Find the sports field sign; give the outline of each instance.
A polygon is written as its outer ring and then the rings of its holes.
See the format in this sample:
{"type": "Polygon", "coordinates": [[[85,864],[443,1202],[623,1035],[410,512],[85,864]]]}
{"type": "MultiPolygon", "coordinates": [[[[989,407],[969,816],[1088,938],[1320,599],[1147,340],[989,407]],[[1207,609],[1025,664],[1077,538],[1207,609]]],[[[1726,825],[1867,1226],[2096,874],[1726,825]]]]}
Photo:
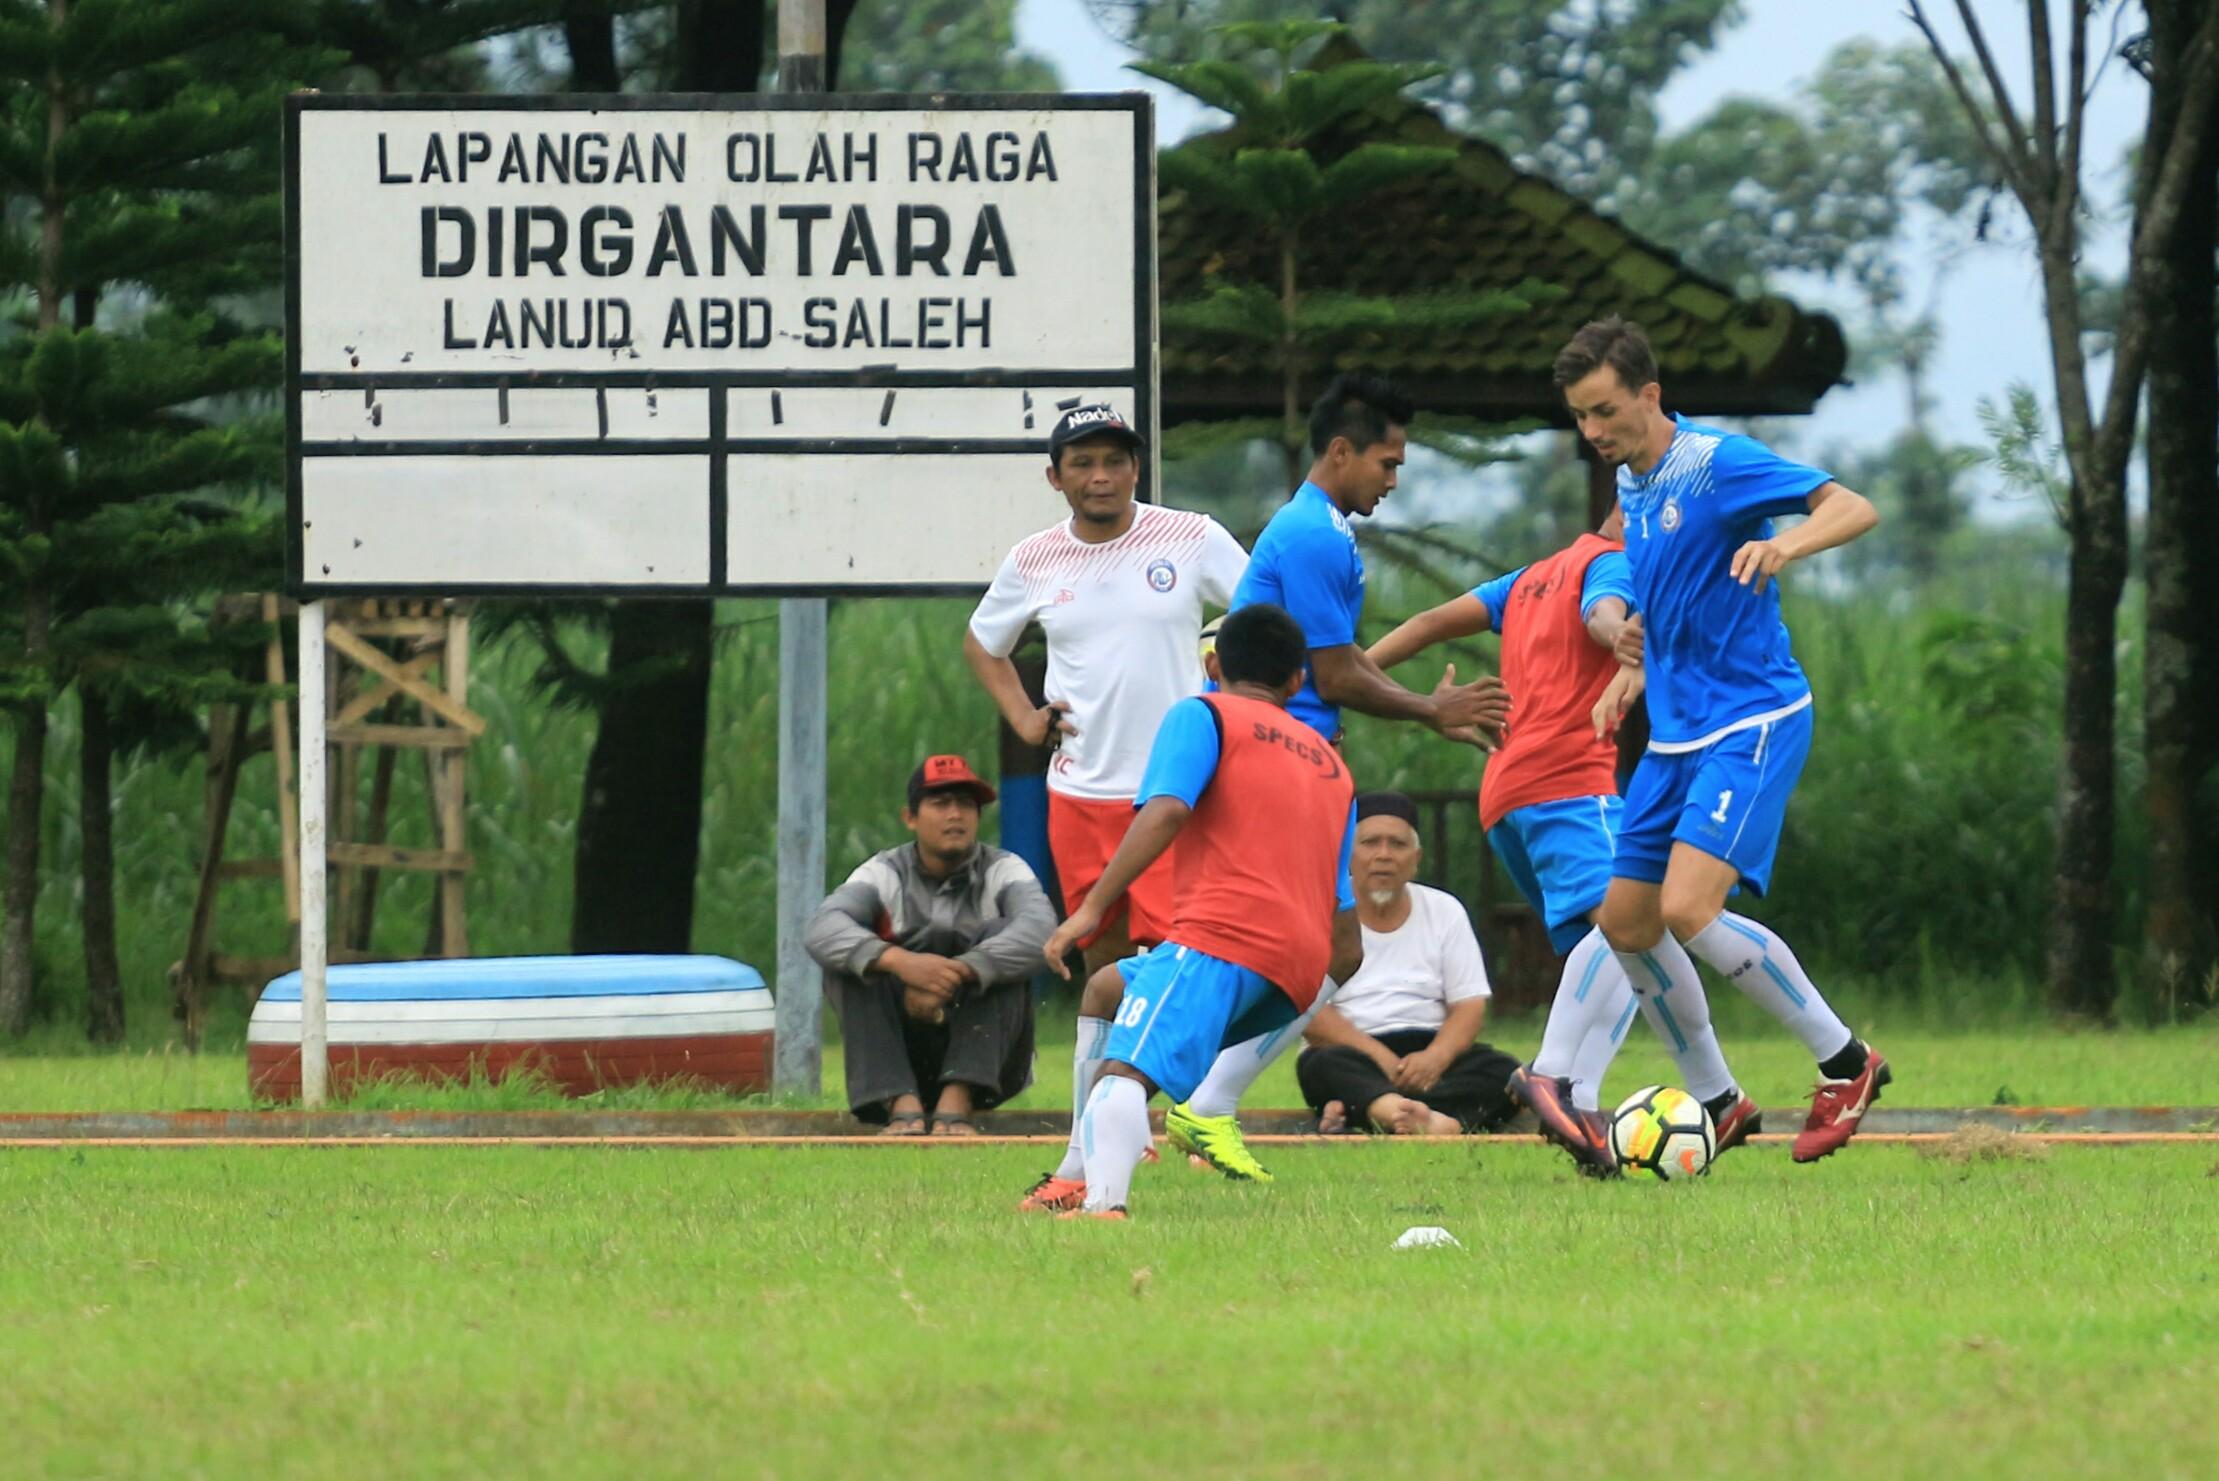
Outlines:
{"type": "Polygon", "coordinates": [[[760,99],[737,111],[704,97],[292,98],[287,114],[290,581],[300,595],[564,593],[719,594],[964,589],[987,584],[1006,549],[1064,510],[1042,476],[1047,436],[1063,407],[1107,399],[1154,443],[1156,406],[1153,118],[1145,95],[760,99]]]}

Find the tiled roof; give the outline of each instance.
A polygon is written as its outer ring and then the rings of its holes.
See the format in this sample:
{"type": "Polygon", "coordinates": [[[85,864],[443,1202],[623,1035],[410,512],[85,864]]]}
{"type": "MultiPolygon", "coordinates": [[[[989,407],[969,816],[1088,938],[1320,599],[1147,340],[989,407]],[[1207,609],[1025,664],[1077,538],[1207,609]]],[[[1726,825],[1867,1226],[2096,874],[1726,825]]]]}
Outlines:
{"type": "MultiPolygon", "coordinates": [[[[1486,418],[1564,420],[1549,378],[1554,354],[1583,322],[1613,312],[1643,325],[1657,351],[1668,407],[1695,414],[1801,414],[1842,377],[1847,349],[1837,321],[1774,296],[1745,299],[1538,176],[1519,170],[1494,146],[1456,133],[1420,103],[1402,96],[1377,105],[1316,151],[1325,162],[1365,141],[1456,148],[1459,156],[1444,172],[1367,197],[1357,221],[1313,224],[1298,251],[1302,287],[1384,295],[1453,289],[1512,289],[1531,278],[1566,290],[1552,301],[1472,329],[1381,332],[1341,343],[1306,379],[1320,382],[1334,367],[1359,365],[1391,374],[1427,409],[1486,418]]],[[[1165,304],[1200,296],[1215,281],[1278,283],[1276,255],[1251,221],[1229,208],[1173,191],[1165,193],[1160,208],[1160,292],[1165,304]]],[[[1279,377],[1258,345],[1233,337],[1166,333],[1162,381],[1165,421],[1277,414],[1279,377]]],[[[1189,145],[1207,149],[1238,148],[1237,131],[1227,130],[1189,145]]]]}

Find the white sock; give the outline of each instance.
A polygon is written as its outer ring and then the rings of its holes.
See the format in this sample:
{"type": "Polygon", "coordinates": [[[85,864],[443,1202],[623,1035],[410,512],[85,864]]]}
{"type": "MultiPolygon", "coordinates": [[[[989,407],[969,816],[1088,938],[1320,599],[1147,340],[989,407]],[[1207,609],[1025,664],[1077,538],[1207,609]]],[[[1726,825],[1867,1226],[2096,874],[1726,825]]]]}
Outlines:
{"type": "Polygon", "coordinates": [[[1643,1015],[1670,1051],[1690,1094],[1707,1103],[1734,1088],[1734,1081],[1719,1048],[1697,967],[1683,946],[1667,931],[1655,946],[1641,953],[1613,952],[1639,998],[1643,1015]]]}
{"type": "Polygon", "coordinates": [[[1185,1104],[1197,1116],[1220,1116],[1233,1114],[1244,1094],[1260,1075],[1290,1047],[1300,1043],[1306,1026],[1339,988],[1329,975],[1310,1008],[1285,1026],[1222,1049],[1201,1084],[1185,1104]]]}
{"type": "Polygon", "coordinates": [[[1568,956],[1545,1026],[1543,1041],[1532,1063],[1533,1074],[1550,1078],[1572,1078],[1574,1106],[1596,1110],[1602,1076],[1615,1053],[1635,1006],[1632,988],[1598,928],[1581,939],[1568,956]]]}
{"type": "Polygon", "coordinates": [[[1146,1091],[1138,1081],[1122,1075],[1100,1077],[1091,1094],[1080,1125],[1087,1193],[1085,1207],[1091,1211],[1122,1207],[1127,1203],[1133,1173],[1151,1142],[1146,1091]]]}
{"type": "Polygon", "coordinates": [[[1816,1059],[1824,1061],[1847,1047],[1853,1035],[1812,983],[1788,945],[1761,923],[1729,912],[1723,912],[1708,926],[1687,941],[1686,947],[1760,1004],[1801,1040],[1816,1059]]]}
{"type": "Polygon", "coordinates": [[[1103,1062],[1100,1057],[1111,1027],[1110,1020],[1082,1015],[1077,1020],[1077,1034],[1074,1052],[1072,1129],[1065,1156],[1056,1171],[1056,1177],[1073,1180],[1082,1179],[1084,1170],[1080,1131],[1085,1109],[1103,1062]]]}
{"type": "Polygon", "coordinates": [[[1612,961],[1610,968],[1617,980],[1615,997],[1620,1009],[1615,1017],[1599,1016],[1579,1045],[1571,1071],[1573,1104],[1577,1109],[1598,1110],[1605,1076],[1619,1049],[1636,1012],[1639,1001],[1622,971],[1612,961]]]}

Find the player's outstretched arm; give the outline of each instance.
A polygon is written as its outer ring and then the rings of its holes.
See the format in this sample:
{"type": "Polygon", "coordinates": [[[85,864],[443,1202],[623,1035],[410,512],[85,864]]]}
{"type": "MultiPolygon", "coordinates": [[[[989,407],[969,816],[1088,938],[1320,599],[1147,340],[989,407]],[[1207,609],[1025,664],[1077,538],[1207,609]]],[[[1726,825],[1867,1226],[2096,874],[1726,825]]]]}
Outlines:
{"type": "Polygon", "coordinates": [[[1734,579],[1758,593],[1788,563],[1847,543],[1872,530],[1879,521],[1878,511],[1867,498],[1830,480],[1808,495],[1809,519],[1768,539],[1747,542],[1734,555],[1730,569],[1734,579]]]}
{"type": "MultiPolygon", "coordinates": [[[[1584,625],[1590,639],[1600,647],[1615,651],[1620,637],[1633,621],[1628,606],[1622,598],[1612,596],[1598,599],[1585,617],[1584,625]]],[[[1638,626],[1634,634],[1638,642],[1638,626]]]]}
{"type": "Polygon", "coordinates": [[[1042,950],[1052,970],[1068,980],[1069,972],[1063,960],[1073,946],[1096,930],[1109,910],[1137,878],[1167,850],[1191,817],[1190,805],[1176,796],[1156,795],[1138,810],[1122,841],[1084,902],[1051,936],[1042,950]]]}
{"type": "Polygon", "coordinates": [[[1368,649],[1368,657],[1382,671],[1392,668],[1440,642],[1490,631],[1491,622],[1487,607],[1477,596],[1467,593],[1409,618],[1368,649]]]}
{"type": "Polygon", "coordinates": [[[1449,666],[1441,684],[1429,695],[1409,691],[1387,676],[1364,650],[1352,643],[1309,651],[1316,688],[1328,702],[1380,718],[1413,720],[1444,734],[1473,727],[1498,740],[1509,716],[1510,698],[1499,677],[1490,675],[1460,686],[1454,682],[1454,665],[1449,666]]]}
{"type": "Polygon", "coordinates": [[[974,675],[996,704],[1003,718],[1026,744],[1034,746],[1045,744],[1052,730],[1063,735],[1076,734],[1076,728],[1065,715],[1066,707],[1060,700],[1034,706],[1010,658],[987,651],[974,632],[966,630],[963,645],[964,658],[974,675]]]}

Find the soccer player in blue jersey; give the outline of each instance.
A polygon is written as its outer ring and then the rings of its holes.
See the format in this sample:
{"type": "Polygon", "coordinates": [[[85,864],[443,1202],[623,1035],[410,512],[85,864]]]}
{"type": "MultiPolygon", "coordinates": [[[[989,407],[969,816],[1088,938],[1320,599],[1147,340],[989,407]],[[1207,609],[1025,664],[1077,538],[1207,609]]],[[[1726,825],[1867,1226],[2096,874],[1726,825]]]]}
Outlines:
{"type": "MultiPolygon", "coordinates": [[[[1774,578],[1791,562],[1854,540],[1878,523],[1872,504],[1824,472],[1786,460],[1754,440],[1663,413],[1654,352],[1639,327],[1615,317],[1583,326],[1556,358],[1553,377],[1581,434],[1616,474],[1640,619],[1620,639],[1619,653],[1641,664],[1615,678],[1596,712],[1606,722],[1622,714],[1637,688],[1647,692],[1651,738],[1627,792],[1611,880],[1598,923],[1637,991],[1650,996],[1676,1045],[1714,1037],[1695,959],[1711,965],[1795,1031],[1819,1062],[1819,1083],[1793,1158],[1813,1162],[1845,1145],[1891,1075],[1885,1059],[1856,1037],[1825,1001],[1785,942],[1764,925],[1724,908],[1737,887],[1761,896],[1769,882],[1785,808],[1808,754],[1812,730],[1812,692],[1792,653],[1774,578]],[[1772,520],[1792,513],[1810,517],[1782,532],[1772,520]]],[[[1720,1115],[1740,1101],[1731,1079],[1687,1088],[1720,1115]]]]}
{"type": "MultiPolygon", "coordinates": [[[[1372,374],[1348,373],[1336,376],[1313,406],[1308,425],[1313,462],[1305,481],[1262,531],[1229,609],[1272,604],[1291,614],[1303,632],[1308,661],[1304,682],[1287,709],[1337,747],[1343,710],[1422,723],[1452,739],[1492,746],[1508,716],[1510,697],[1494,675],[1459,686],[1451,664],[1431,693],[1412,692],[1384,674],[1358,641],[1365,586],[1364,568],[1351,520],[1370,516],[1396,485],[1415,408],[1389,381],[1372,374]]],[[[1227,1051],[1189,1099],[1170,1108],[1164,1125],[1174,1146],[1237,1178],[1269,1179],[1242,1142],[1234,1112],[1241,1095],[1276,1057],[1299,1039],[1304,1020],[1286,1032],[1263,1036],[1227,1051]]]]}
{"type": "Polygon", "coordinates": [[[1407,429],[1415,408],[1389,381],[1374,375],[1347,372],[1333,380],[1311,410],[1309,431],[1314,460],[1307,478],[1261,532],[1230,609],[1266,602],[1285,608],[1302,627],[1309,646],[1309,674],[1288,709],[1337,745],[1343,707],[1376,717],[1416,721],[1460,741],[1498,737],[1509,711],[1509,696],[1494,675],[1457,686],[1452,664],[1432,692],[1423,694],[1403,688],[1370,659],[1356,637],[1365,594],[1365,572],[1351,520],[1370,516],[1394,489],[1407,451],[1407,429]]]}
{"type": "MultiPolygon", "coordinates": [[[[1373,659],[1389,669],[1434,643],[1489,630],[1501,635],[1501,673],[1519,700],[1519,721],[1486,767],[1478,801],[1482,830],[1518,888],[1540,916],[1565,963],[1538,1053],[1511,1077],[1510,1092],[1535,1112],[1542,1136],[1564,1147],[1584,1171],[1607,1177],[1618,1170],[1598,1098],[1605,1075],[1634,1013],[1636,997],[1601,931],[1594,929],[1612,874],[1622,804],[1617,785],[1618,749],[1592,724],[1593,709],[1622,669],[1613,651],[1636,606],[1632,569],[1623,551],[1620,513],[1613,508],[1599,531],[1407,621],[1369,649],[1373,659]]],[[[1712,1039],[1681,1044],[1658,1014],[1659,997],[1641,1000],[1653,1029],[1673,1048],[1688,1083],[1733,1083],[1712,1039]]],[[[1761,1127],[1761,1109],[1745,1095],[1714,1115],[1717,1152],[1728,1151],[1761,1127]]]]}

